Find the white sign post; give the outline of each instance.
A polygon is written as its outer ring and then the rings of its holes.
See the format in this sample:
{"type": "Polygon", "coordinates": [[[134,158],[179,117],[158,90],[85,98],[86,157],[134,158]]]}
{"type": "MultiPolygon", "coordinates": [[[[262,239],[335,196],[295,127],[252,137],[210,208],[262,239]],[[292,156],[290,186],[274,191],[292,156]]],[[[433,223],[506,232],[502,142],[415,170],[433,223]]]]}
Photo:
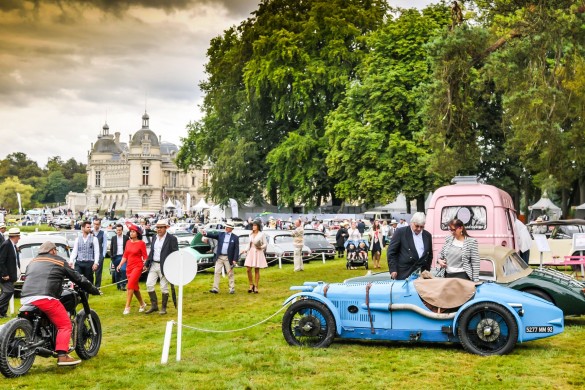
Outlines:
{"type": "Polygon", "coordinates": [[[543,264],[543,252],[550,252],[550,248],[545,234],[533,234],[534,240],[540,253],[540,267],[542,270],[543,264]]]}
{"type": "MultiPolygon", "coordinates": [[[[177,313],[178,311],[177,324],[177,346],[176,361],[181,361],[182,325],[183,290],[183,286],[191,282],[194,278],[197,272],[197,263],[195,257],[190,253],[182,251],[177,251],[170,254],[166,259],[164,265],[164,273],[169,282],[175,285],[179,286],[179,291],[177,313]]],[[[163,351],[163,359],[165,355],[165,351],[163,351]]],[[[166,355],[168,358],[168,351],[166,351],[166,355]]],[[[167,332],[169,328],[167,325],[167,332]]]]}

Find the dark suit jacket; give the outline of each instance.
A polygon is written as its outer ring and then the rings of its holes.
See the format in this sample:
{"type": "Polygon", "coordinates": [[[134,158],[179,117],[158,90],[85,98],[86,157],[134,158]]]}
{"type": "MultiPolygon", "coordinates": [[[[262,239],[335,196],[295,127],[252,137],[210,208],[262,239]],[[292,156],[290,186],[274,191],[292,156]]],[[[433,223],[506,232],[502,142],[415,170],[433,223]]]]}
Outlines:
{"type": "MultiPolygon", "coordinates": [[[[229,261],[233,264],[237,262],[240,256],[239,249],[239,237],[232,232],[229,243],[227,256],[229,261]]],[[[216,261],[223,245],[225,234],[225,232],[215,233],[217,232],[207,232],[206,237],[212,238],[218,241],[214,257],[214,261],[216,261]]]]}
{"type": "MultiPolygon", "coordinates": [[[[171,253],[179,250],[178,245],[178,241],[176,237],[170,233],[166,233],[166,237],[163,243],[160,256],[160,263],[161,271],[164,276],[164,263],[166,259],[171,253]]],[[[152,237],[149,255],[147,260],[145,264],[147,268],[150,267],[154,254],[154,247],[157,237],[152,237]]]]}
{"type": "Polygon", "coordinates": [[[123,238],[123,249],[122,253],[117,253],[117,235],[115,235],[111,238],[110,253],[110,258],[112,258],[115,256],[119,255],[123,255],[123,252],[126,246],[128,240],[128,236],[123,234],[122,236],[123,238]]]}
{"type": "Polygon", "coordinates": [[[405,279],[418,269],[429,270],[431,266],[433,253],[432,248],[432,237],[430,233],[425,230],[422,231],[424,247],[424,252],[420,259],[414,244],[412,229],[408,226],[396,230],[391,239],[387,252],[387,258],[390,273],[397,272],[396,279],[401,280],[405,279]]]}
{"type": "Polygon", "coordinates": [[[0,247],[0,277],[9,276],[9,282],[16,282],[18,278],[18,271],[16,255],[12,241],[10,239],[6,239],[0,247]]]}

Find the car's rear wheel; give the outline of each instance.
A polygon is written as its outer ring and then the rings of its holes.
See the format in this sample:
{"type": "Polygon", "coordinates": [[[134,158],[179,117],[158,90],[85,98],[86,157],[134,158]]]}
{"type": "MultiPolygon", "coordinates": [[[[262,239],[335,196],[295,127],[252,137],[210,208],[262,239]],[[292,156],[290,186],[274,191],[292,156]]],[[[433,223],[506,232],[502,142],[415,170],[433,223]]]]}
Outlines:
{"type": "Polygon", "coordinates": [[[552,299],[550,295],[543,291],[538,289],[525,289],[527,290],[523,290],[523,292],[531,294],[548,301],[554,304],[555,303],[553,299],[552,299]]]}
{"type": "Polygon", "coordinates": [[[514,347],[518,338],[518,326],[514,317],[507,309],[498,304],[490,302],[481,302],[473,305],[466,309],[460,317],[458,331],[459,338],[465,350],[471,353],[484,356],[497,355],[502,355],[510,352],[514,347]]]}
{"type": "Polygon", "coordinates": [[[301,346],[306,346],[316,348],[324,348],[329,346],[332,342],[335,336],[335,320],[330,310],[323,304],[317,301],[308,299],[304,299],[295,302],[288,308],[283,317],[282,330],[285,339],[290,345],[301,346]]]}

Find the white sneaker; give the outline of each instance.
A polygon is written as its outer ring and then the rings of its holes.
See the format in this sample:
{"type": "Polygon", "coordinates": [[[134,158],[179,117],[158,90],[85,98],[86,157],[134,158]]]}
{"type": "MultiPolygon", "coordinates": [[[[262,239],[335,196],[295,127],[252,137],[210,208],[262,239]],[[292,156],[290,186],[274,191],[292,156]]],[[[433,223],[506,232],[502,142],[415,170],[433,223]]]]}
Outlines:
{"type": "Polygon", "coordinates": [[[130,314],[130,308],[128,307],[126,307],[123,312],[123,315],[127,315],[130,314]]]}
{"type": "Polygon", "coordinates": [[[147,305],[145,304],[142,306],[140,306],[139,311],[140,312],[142,313],[143,311],[144,313],[147,305]]]}

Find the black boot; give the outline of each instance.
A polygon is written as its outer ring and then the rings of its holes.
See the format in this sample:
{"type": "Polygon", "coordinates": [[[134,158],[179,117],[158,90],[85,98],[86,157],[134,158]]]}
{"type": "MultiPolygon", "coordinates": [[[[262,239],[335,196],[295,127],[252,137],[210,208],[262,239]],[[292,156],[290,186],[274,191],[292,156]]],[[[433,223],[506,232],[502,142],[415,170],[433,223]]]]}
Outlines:
{"type": "Polygon", "coordinates": [[[145,314],[149,314],[158,311],[158,304],[156,292],[152,291],[154,292],[148,292],[151,302],[151,307],[146,312],[145,310],[145,314]]]}
{"type": "Polygon", "coordinates": [[[163,293],[162,296],[162,300],[161,309],[159,313],[161,315],[167,314],[167,311],[166,311],[169,295],[168,293],[163,293]]]}

